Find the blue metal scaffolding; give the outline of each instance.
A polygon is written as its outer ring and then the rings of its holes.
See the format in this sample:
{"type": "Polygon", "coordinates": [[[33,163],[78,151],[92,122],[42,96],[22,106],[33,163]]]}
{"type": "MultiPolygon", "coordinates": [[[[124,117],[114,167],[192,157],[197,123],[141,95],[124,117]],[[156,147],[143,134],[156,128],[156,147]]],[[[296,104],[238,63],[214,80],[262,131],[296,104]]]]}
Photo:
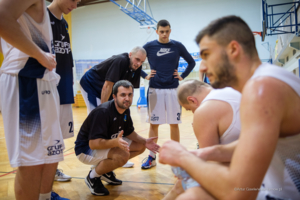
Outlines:
{"type": "Polygon", "coordinates": [[[133,19],[137,21],[140,25],[141,28],[145,28],[150,27],[156,30],[156,26],[157,22],[153,17],[149,2],[147,1],[149,0],[125,0],[126,4],[127,5],[123,6],[118,3],[114,0],[109,0],[112,2],[118,6],[119,6],[120,10],[122,11],[133,19]],[[147,14],[147,4],[151,14],[151,16],[147,14]]]}
{"type": "Polygon", "coordinates": [[[270,5],[267,4],[267,0],[262,0],[262,12],[263,16],[262,27],[262,41],[264,41],[266,35],[267,36],[283,34],[294,34],[299,35],[299,31],[298,26],[300,25],[298,22],[297,9],[299,6],[300,1],[297,1],[285,3],[270,5]],[[275,12],[274,9],[276,7],[282,6],[284,5],[291,5],[291,7],[285,12],[275,12]],[[286,26],[282,23],[289,19],[289,22],[286,26]]]}

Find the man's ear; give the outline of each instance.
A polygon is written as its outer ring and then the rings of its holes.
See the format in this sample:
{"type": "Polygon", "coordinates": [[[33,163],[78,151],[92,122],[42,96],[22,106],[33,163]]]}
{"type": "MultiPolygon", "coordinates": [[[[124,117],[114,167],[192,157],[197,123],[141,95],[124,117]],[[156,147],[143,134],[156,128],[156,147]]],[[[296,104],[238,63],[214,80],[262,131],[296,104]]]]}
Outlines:
{"type": "Polygon", "coordinates": [[[234,59],[238,58],[242,51],[242,46],[236,41],[234,40],[232,41],[227,45],[226,50],[228,57],[231,60],[236,60],[234,59]]]}
{"type": "Polygon", "coordinates": [[[188,103],[191,104],[189,103],[196,104],[197,104],[197,99],[196,98],[192,96],[188,96],[187,99],[188,103]]]}

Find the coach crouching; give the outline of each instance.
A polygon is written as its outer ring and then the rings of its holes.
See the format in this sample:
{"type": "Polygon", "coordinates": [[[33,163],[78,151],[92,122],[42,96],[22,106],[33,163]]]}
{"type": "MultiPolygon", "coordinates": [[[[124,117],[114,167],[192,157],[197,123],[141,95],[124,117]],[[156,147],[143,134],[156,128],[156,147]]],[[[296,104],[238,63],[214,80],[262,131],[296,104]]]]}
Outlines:
{"type": "Polygon", "coordinates": [[[113,185],[121,185],[122,181],[117,179],[113,171],[115,169],[121,167],[130,159],[144,152],[146,148],[154,152],[158,152],[159,147],[153,140],[157,139],[154,137],[146,139],[138,135],[134,130],[129,108],[131,106],[133,97],[133,86],[129,81],[121,80],[116,83],[113,88],[113,100],[103,103],[92,111],[82,125],[78,134],[75,144],[75,152],[77,157],[82,163],[95,166],[94,170],[91,170],[85,180],[86,183],[93,195],[101,196],[109,194],[109,191],[103,186],[101,179],[113,185]]]}

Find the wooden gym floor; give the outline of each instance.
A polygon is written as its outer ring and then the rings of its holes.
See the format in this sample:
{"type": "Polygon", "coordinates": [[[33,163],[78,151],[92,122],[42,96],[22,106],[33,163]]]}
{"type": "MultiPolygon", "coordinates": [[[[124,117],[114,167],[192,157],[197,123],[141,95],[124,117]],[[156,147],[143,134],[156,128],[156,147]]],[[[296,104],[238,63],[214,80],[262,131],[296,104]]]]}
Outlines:
{"type": "MultiPolygon", "coordinates": [[[[133,168],[119,168],[114,171],[119,179],[123,180],[123,184],[119,186],[111,186],[103,182],[109,191],[111,195],[102,197],[92,195],[89,190],[84,181],[91,167],[78,161],[74,153],[74,143],[80,128],[87,115],[86,108],[73,108],[75,137],[64,140],[66,148],[64,152],[65,160],[59,163],[59,169],[62,169],[65,174],[72,176],[72,180],[68,182],[54,182],[53,190],[63,197],[75,200],[111,199],[118,200],[153,200],[162,199],[171,188],[175,181],[175,179],[170,166],[164,165],[158,163],[156,167],[146,170],[141,170],[141,164],[144,158],[148,156],[149,151],[147,150],[142,154],[130,160],[135,164],[133,168]]],[[[7,152],[2,117],[0,112],[0,200],[14,200],[14,178],[15,176],[14,169],[10,166],[7,152]]],[[[187,148],[191,150],[196,148],[196,141],[191,124],[193,116],[192,112],[188,112],[183,109],[182,116],[182,124],[180,124],[181,143],[187,148]]],[[[135,129],[137,133],[144,137],[148,138],[149,125],[146,121],[147,112],[146,108],[137,109],[136,106],[131,106],[131,113],[135,129]]],[[[166,141],[170,139],[170,134],[169,125],[161,125],[159,128],[159,137],[158,144],[161,145],[166,141]]]]}

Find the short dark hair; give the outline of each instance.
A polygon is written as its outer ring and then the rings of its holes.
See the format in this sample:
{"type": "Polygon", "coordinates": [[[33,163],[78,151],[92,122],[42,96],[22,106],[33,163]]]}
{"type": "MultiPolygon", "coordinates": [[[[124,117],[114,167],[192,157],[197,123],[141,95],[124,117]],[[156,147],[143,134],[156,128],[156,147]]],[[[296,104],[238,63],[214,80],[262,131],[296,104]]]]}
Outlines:
{"type": "Polygon", "coordinates": [[[132,83],[126,80],[120,80],[116,82],[113,87],[113,94],[116,95],[117,95],[118,91],[118,88],[122,86],[126,88],[127,88],[131,87],[134,92],[134,88],[132,84],[132,83]]]}
{"type": "Polygon", "coordinates": [[[229,44],[230,42],[234,40],[238,42],[242,47],[245,53],[249,55],[250,57],[257,56],[257,52],[255,44],[255,39],[253,34],[251,30],[244,20],[243,20],[239,17],[233,15],[229,16],[226,16],[213,21],[206,27],[198,33],[198,34],[195,40],[198,45],[204,37],[207,36],[211,38],[216,40],[219,45],[225,46],[229,44]]]}
{"type": "Polygon", "coordinates": [[[159,26],[164,27],[169,26],[171,29],[171,26],[169,22],[169,21],[162,19],[164,20],[160,20],[157,24],[157,28],[158,30],[159,26]]]}

